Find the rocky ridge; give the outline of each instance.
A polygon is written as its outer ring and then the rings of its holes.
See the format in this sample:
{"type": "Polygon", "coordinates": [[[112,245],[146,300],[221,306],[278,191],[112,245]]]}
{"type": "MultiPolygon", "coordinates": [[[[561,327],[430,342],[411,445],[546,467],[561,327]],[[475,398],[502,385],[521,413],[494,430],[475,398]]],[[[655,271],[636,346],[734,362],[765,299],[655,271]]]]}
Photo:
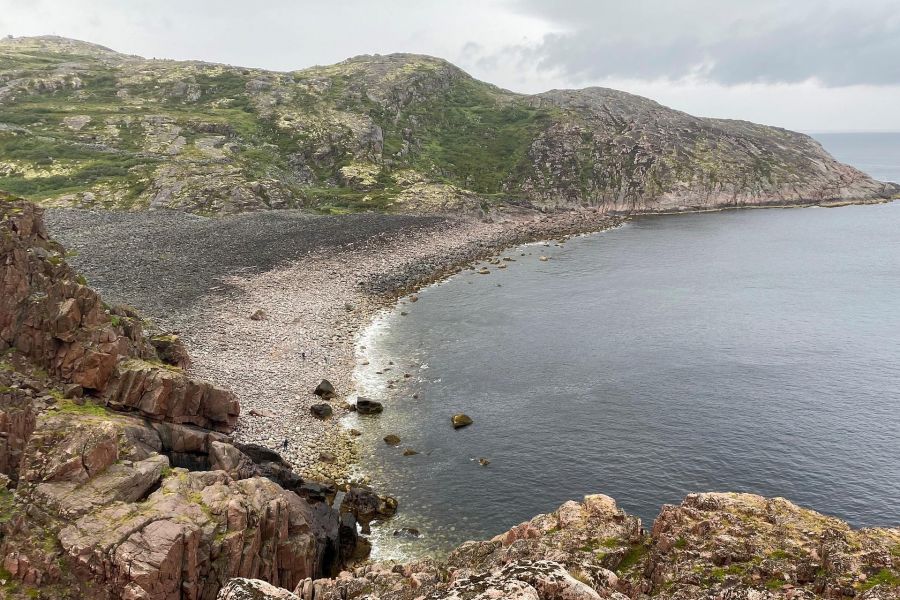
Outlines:
{"type": "MultiPolygon", "coordinates": [[[[4,598],[173,599],[213,599],[229,577],[254,577],[290,588],[305,578],[329,574],[358,554],[355,515],[363,512],[347,502],[342,516],[331,506],[336,490],[300,478],[278,455],[266,449],[233,443],[230,435],[240,411],[233,393],[184,373],[189,358],[175,335],[149,332],[141,318],[128,308],[107,306],[66,263],[64,249],[47,236],[40,207],[4,194],[0,199],[0,590],[4,598]]],[[[373,493],[359,489],[357,496],[367,498],[373,493]]]]}
{"type": "Polygon", "coordinates": [[[224,587],[218,599],[259,598],[287,598],[309,600],[389,599],[393,600],[514,598],[524,600],[582,600],[642,598],[772,600],[776,599],[823,598],[900,599],[900,529],[852,529],[844,522],[797,506],[784,499],[732,493],[689,494],[680,505],[665,505],[649,532],[638,519],[619,509],[613,499],[602,495],[586,496],[582,502],[568,501],[552,514],[540,515],[488,541],[466,543],[453,551],[445,561],[424,560],[407,564],[371,564],[341,573],[336,579],[304,580],[291,591],[278,590],[250,580],[233,580],[224,587]]]}
{"type": "Polygon", "coordinates": [[[878,200],[896,196],[900,187],[879,182],[833,159],[812,137],[741,121],[696,118],[646,99],[610,89],[555,90],[535,95],[516,94],[476,80],[443,59],[410,54],[359,56],[337,64],[284,73],[207,63],[143,59],[82,42],[47,36],[0,40],[0,188],[62,207],[172,208],[205,214],[229,213],[268,208],[312,208],[326,213],[375,210],[480,214],[499,206],[546,210],[587,206],[607,212],[661,212],[747,206],[878,200]]]}

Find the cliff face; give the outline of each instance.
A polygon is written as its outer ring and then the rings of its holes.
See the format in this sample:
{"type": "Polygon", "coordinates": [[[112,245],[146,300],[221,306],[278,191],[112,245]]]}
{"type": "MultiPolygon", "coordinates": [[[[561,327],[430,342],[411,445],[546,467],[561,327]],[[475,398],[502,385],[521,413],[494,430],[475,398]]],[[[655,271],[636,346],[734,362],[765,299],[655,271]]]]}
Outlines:
{"type": "Polygon", "coordinates": [[[305,578],[329,574],[355,550],[355,522],[349,514],[342,519],[327,503],[320,487],[302,481],[275,453],[251,447],[237,448],[229,439],[240,409],[232,393],[187,375],[182,368],[188,359],[176,336],[148,334],[141,319],[128,309],[107,306],[66,263],[64,250],[47,236],[39,207],[0,193],[0,594],[3,598],[174,599],[211,599],[230,577],[253,577],[291,588],[305,578]]]}
{"type": "Polygon", "coordinates": [[[531,96],[512,93],[473,79],[446,61],[418,55],[360,56],[335,65],[282,73],[194,62],[157,61],[122,55],[98,46],[56,37],[0,40],[0,188],[61,205],[142,208],[168,207],[206,213],[289,207],[313,207],[320,210],[481,211],[498,204],[547,208],[589,205],[611,211],[667,211],[718,207],[888,198],[900,191],[837,162],[808,136],[751,123],[695,118],[640,97],[605,89],[559,90],[531,96]]]}
{"type": "Polygon", "coordinates": [[[678,599],[724,599],[829,598],[900,599],[900,529],[852,530],[845,522],[799,507],[781,498],[769,499],[749,494],[706,493],[689,495],[679,506],[665,506],[648,533],[638,519],[622,512],[611,498],[600,495],[588,496],[581,502],[568,502],[551,514],[541,515],[489,541],[467,543],[452,552],[445,562],[425,561],[398,566],[374,564],[341,574],[337,579],[305,580],[291,593],[248,580],[231,580],[220,593],[220,600],[244,598],[289,598],[308,600],[380,598],[396,600],[516,598],[534,600],[584,600],[641,598],[678,599]]]}

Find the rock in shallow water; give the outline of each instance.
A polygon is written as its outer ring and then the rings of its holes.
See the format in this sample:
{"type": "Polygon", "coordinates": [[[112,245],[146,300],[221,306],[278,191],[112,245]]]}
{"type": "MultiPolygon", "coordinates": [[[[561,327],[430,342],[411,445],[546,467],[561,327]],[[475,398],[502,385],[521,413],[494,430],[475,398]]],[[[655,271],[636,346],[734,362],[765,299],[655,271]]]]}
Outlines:
{"type": "Polygon", "coordinates": [[[362,415],[373,415],[383,412],[383,405],[379,402],[363,397],[359,397],[356,403],[357,412],[362,415]]]}
{"type": "Polygon", "coordinates": [[[459,413],[451,417],[451,421],[454,429],[462,428],[470,425],[474,422],[472,418],[465,414],[459,413]]]}

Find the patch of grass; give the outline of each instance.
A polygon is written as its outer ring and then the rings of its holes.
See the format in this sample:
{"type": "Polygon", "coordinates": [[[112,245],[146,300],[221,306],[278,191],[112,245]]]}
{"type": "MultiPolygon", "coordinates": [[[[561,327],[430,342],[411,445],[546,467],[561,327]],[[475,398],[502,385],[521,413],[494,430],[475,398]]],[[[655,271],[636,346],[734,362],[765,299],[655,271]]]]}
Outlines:
{"type": "Polygon", "coordinates": [[[774,591],[779,589],[783,586],[787,584],[787,581],[781,578],[776,577],[772,577],[765,582],[765,586],[767,590],[774,591]]]}
{"type": "Polygon", "coordinates": [[[876,574],[870,577],[860,585],[860,589],[864,591],[868,590],[878,585],[884,585],[890,587],[900,586],[900,576],[887,568],[883,568],[876,574]]]}
{"type": "Polygon", "coordinates": [[[409,107],[398,124],[383,122],[386,154],[402,145],[402,133],[412,120],[428,125],[418,136],[421,140],[421,149],[416,151],[408,161],[410,165],[444,178],[465,188],[484,193],[502,192],[505,183],[513,177],[525,161],[531,143],[538,132],[550,123],[552,113],[545,109],[532,108],[523,102],[500,99],[490,86],[466,78],[455,81],[452,88],[445,93],[437,94],[423,103],[409,107]]]}
{"type": "Polygon", "coordinates": [[[56,407],[58,411],[66,414],[96,416],[107,416],[109,413],[105,407],[86,401],[83,405],[79,405],[70,400],[64,399],[57,403],[56,407]]]}
{"type": "Polygon", "coordinates": [[[626,553],[614,571],[618,573],[626,572],[639,562],[649,551],[648,545],[640,544],[631,547],[626,553]]]}
{"type": "Polygon", "coordinates": [[[688,542],[686,538],[682,537],[680,537],[675,541],[674,546],[677,549],[683,549],[687,546],[688,542]]]}
{"type": "Polygon", "coordinates": [[[14,493],[5,489],[0,489],[0,525],[10,521],[14,513],[14,493]]]}

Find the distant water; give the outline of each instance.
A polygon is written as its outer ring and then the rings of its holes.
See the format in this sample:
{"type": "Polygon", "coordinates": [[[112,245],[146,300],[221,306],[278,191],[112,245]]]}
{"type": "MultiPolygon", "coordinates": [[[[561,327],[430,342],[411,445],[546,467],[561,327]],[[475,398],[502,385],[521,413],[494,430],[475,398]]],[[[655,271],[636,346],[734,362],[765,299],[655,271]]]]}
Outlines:
{"type": "Polygon", "coordinates": [[[840,133],[812,134],[820,143],[839,160],[854,166],[879,180],[900,183],[900,132],[886,132],[884,133],[840,133]]]}
{"type": "MultiPolygon", "coordinates": [[[[444,551],[468,539],[483,539],[586,493],[606,493],[649,524],[663,503],[675,503],[691,491],[724,490],[776,495],[848,520],[856,526],[900,524],[900,203],[830,209],[753,210],[636,219],[618,230],[574,239],[561,246],[530,245],[507,253],[509,268],[482,275],[468,271],[420,293],[420,301],[385,315],[364,342],[371,364],[357,373],[365,392],[385,402],[385,414],[356,423],[373,453],[362,465],[381,489],[400,497],[401,515],[376,531],[376,554],[381,558],[444,551]],[[454,432],[448,419],[458,411],[473,416],[475,425],[454,432]],[[422,539],[396,539],[391,533],[402,525],[421,529],[422,539]],[[389,448],[380,439],[389,432],[401,435],[401,447],[389,448]],[[477,457],[489,458],[490,466],[478,466],[477,457]],[[406,446],[421,454],[403,457],[406,446]]],[[[878,167],[856,163],[880,178],[900,171],[900,161],[878,167]]],[[[837,154],[855,152],[852,139],[824,143],[837,154]]]]}

